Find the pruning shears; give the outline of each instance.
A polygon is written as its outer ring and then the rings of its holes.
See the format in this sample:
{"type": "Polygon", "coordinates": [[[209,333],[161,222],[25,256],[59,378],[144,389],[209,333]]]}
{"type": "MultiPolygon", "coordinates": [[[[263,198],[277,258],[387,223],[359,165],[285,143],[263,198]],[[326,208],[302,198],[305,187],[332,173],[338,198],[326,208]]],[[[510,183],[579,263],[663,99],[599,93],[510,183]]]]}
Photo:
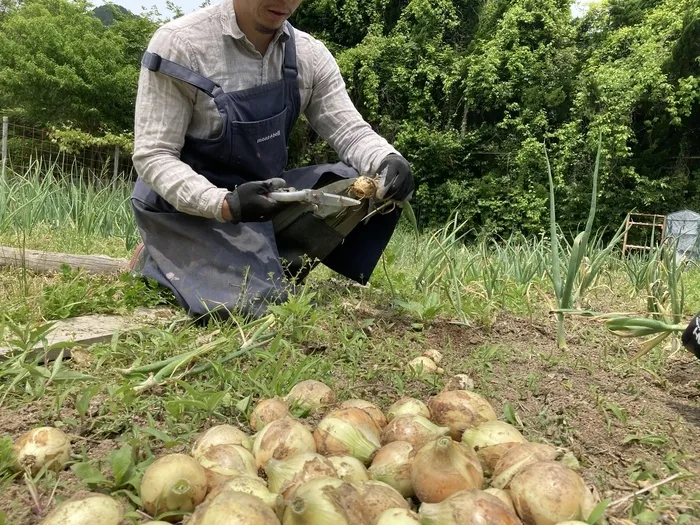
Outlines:
{"type": "Polygon", "coordinates": [[[285,188],[285,189],[268,193],[266,196],[278,202],[298,202],[321,206],[348,207],[362,205],[361,201],[349,197],[312,189],[297,190],[294,188],[285,188]]]}

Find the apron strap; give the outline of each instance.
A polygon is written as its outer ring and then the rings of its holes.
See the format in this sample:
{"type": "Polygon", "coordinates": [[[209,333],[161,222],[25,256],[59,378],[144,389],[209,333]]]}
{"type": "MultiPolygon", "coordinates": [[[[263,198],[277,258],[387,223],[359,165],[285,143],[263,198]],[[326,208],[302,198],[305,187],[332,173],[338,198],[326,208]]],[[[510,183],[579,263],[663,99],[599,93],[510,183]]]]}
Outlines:
{"type": "Polygon", "coordinates": [[[220,85],[205,77],[185,67],[166,59],[155,53],[145,52],[142,59],[141,64],[151,71],[160,72],[163,74],[183,81],[202,91],[211,97],[214,98],[223,93],[223,90],[220,85]]]}
{"type": "Polygon", "coordinates": [[[290,23],[286,22],[289,35],[289,38],[285,44],[283,68],[284,77],[288,80],[292,80],[296,81],[298,73],[297,70],[296,49],[294,33],[294,29],[290,23]]]}

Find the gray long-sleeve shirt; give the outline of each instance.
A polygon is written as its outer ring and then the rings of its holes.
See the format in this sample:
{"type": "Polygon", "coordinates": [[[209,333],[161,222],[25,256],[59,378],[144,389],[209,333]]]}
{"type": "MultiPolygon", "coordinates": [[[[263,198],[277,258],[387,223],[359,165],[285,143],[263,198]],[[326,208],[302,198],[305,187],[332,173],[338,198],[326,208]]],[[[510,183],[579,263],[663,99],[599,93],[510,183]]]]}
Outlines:
{"type": "MultiPolygon", "coordinates": [[[[202,138],[216,137],[221,129],[221,119],[213,101],[209,96],[182,82],[141,67],[135,113],[134,165],[139,177],[179,211],[223,221],[221,205],[228,190],[215,186],[178,158],[186,135],[202,138]]],[[[282,76],[283,44],[288,38],[286,26],[278,31],[263,57],[245,36],[237,24],[232,0],[223,0],[220,4],[213,5],[165,24],[152,37],[148,50],[191,69],[217,82],[226,91],[242,90],[279,80],[282,76]]],[[[315,131],[336,151],[340,159],[364,174],[374,175],[385,155],[398,152],[365,122],[350,100],[336,62],[324,44],[305,33],[295,29],[298,76],[302,111],[315,131]]]]}

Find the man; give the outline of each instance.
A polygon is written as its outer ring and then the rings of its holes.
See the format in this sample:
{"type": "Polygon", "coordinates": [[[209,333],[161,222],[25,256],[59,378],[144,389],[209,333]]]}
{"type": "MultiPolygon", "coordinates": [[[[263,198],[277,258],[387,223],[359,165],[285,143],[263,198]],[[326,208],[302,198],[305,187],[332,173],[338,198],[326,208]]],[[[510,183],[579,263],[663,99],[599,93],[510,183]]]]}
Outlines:
{"type": "Polygon", "coordinates": [[[682,343],[685,348],[692,353],[700,360],[700,313],[692,319],[682,335],[682,343]]]}
{"type": "MultiPolygon", "coordinates": [[[[377,200],[405,201],[411,197],[415,186],[408,162],[366,123],[351,102],[334,58],[322,43],[286,22],[302,0],[223,0],[219,3],[165,24],[155,33],[143,58],[136,103],[134,165],[139,176],[132,194],[133,211],[145,246],[134,255],[134,268],[172,290],[178,300],[192,315],[205,316],[215,309],[224,317],[233,310],[257,314],[270,302],[285,298],[283,258],[299,259],[299,251],[287,239],[281,246],[272,221],[283,208],[265,195],[283,187],[316,188],[362,175],[378,175],[377,200]],[[300,112],[337,153],[342,162],[284,171],[287,161],[287,140],[300,112]]],[[[373,215],[368,221],[355,220],[351,229],[340,233],[312,214],[290,228],[292,239],[302,237],[317,248],[325,243],[329,250],[302,249],[323,255],[322,263],[361,284],[368,280],[400,217],[398,211],[373,215]]]]}

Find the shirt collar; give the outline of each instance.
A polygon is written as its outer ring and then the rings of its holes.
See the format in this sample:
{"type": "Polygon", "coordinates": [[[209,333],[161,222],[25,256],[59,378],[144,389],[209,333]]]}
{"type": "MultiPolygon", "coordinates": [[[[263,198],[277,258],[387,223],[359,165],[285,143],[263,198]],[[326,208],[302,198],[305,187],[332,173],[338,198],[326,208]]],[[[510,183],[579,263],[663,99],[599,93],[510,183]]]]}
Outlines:
{"type": "MultiPolygon", "coordinates": [[[[220,5],[221,7],[221,20],[224,35],[228,35],[237,40],[242,40],[247,38],[238,25],[233,4],[233,0],[222,0],[220,5]]],[[[289,27],[286,22],[280,29],[278,29],[273,39],[273,43],[279,39],[282,42],[286,42],[289,38],[289,27]]]]}

